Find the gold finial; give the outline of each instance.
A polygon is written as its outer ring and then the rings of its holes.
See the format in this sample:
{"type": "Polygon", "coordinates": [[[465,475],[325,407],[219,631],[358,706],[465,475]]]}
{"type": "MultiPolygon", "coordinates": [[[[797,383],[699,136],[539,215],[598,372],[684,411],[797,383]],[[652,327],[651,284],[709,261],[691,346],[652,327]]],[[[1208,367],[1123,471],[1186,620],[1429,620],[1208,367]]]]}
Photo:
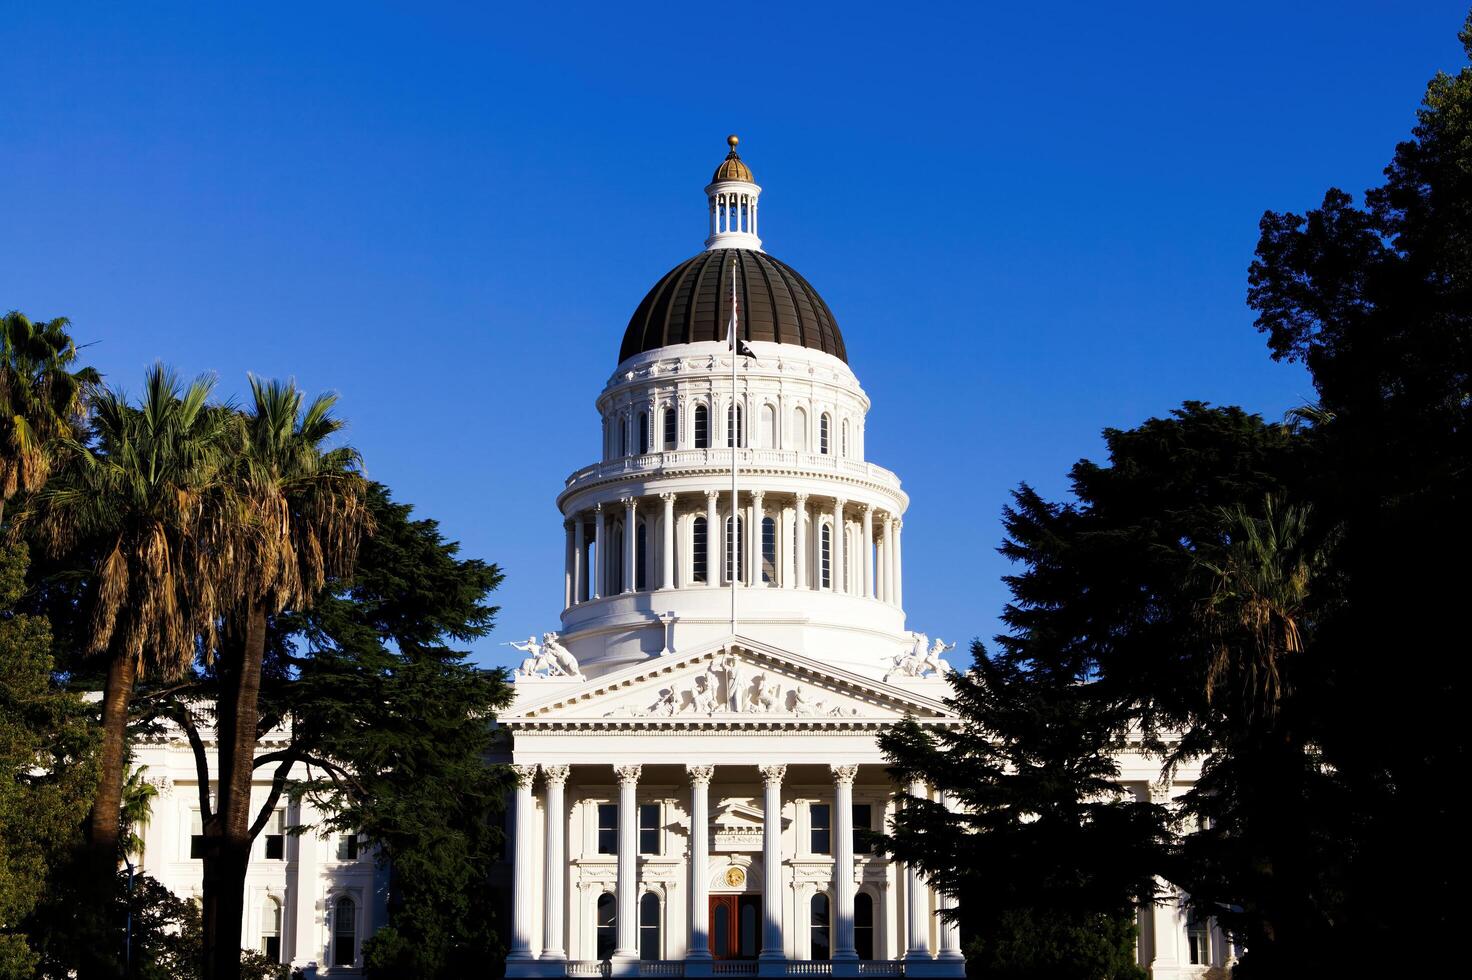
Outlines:
{"type": "Polygon", "coordinates": [[[732,152],[734,152],[739,142],[738,136],[734,134],[727,136],[728,145],[731,147],[732,152]]]}

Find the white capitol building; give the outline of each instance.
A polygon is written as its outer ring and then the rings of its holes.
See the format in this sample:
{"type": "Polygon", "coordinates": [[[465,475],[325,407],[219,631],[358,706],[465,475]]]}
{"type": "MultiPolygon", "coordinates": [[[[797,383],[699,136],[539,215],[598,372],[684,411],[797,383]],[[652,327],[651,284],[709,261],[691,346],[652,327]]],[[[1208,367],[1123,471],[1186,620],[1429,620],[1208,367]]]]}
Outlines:
{"type": "MultiPolygon", "coordinates": [[[[513,707],[502,714],[519,783],[513,803],[507,976],[964,976],[961,936],[936,914],[954,900],[929,888],[915,871],[870,852],[864,832],[882,830],[899,793],[928,794],[927,786],[893,786],[876,738],[906,714],[927,725],[952,725],[941,643],[907,630],[903,601],[903,517],[909,501],[896,474],[866,459],[867,398],[849,364],[837,321],[820,296],[795,270],[764,252],[758,233],[761,190],[730,139],[731,150],[707,187],[707,249],[665,274],[639,304],[625,333],[616,369],[596,401],[602,421],[602,459],[571,474],[556,500],[564,519],[564,604],[559,631],[528,640],[513,707]],[[727,338],[734,282],[743,354],[734,366],[727,338]]],[[[247,933],[282,959],[325,976],[361,973],[361,941],[383,922],[384,873],[346,843],[308,835],[258,840],[247,898],[247,933]]],[[[185,895],[198,889],[199,862],[190,858],[187,826],[198,806],[192,755],[173,739],[139,746],[138,761],[169,788],[156,803],[143,869],[185,895]]],[[[1187,920],[1174,901],[1141,911],[1140,961],[1158,978],[1198,976],[1230,955],[1217,929],[1187,920]]],[[[1162,787],[1158,758],[1125,754],[1121,779],[1140,796],[1178,797],[1196,774],[1186,769],[1162,787]]],[[[314,822],[316,815],[283,805],[280,826],[314,822]]]]}

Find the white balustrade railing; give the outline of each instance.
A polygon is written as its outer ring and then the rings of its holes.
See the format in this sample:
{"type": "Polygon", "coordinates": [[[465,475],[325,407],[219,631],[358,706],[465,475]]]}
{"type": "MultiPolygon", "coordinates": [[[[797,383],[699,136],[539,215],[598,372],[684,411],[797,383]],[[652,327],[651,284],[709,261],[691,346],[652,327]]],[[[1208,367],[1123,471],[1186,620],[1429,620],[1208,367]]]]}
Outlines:
{"type": "Polygon", "coordinates": [[[867,976],[900,977],[904,975],[902,960],[860,960],[858,966],[858,972],[860,976],[867,976]]]}
{"type": "Polygon", "coordinates": [[[566,964],[565,977],[604,977],[609,976],[610,964],[605,960],[568,960],[566,964]]]}
{"type": "MultiPolygon", "coordinates": [[[[732,451],[728,448],[673,450],[619,458],[598,463],[579,469],[567,478],[565,486],[570,487],[580,483],[617,477],[656,474],[665,470],[696,468],[730,470],[732,451]]],[[[900,481],[894,473],[882,467],[860,460],[847,459],[837,455],[774,449],[741,449],[737,462],[743,468],[772,468],[795,469],[822,473],[826,472],[879,484],[894,491],[900,489],[900,481]]]]}
{"type": "Polygon", "coordinates": [[[758,972],[758,963],[754,960],[717,960],[712,963],[713,976],[756,976],[758,972]]]}
{"type": "Polygon", "coordinates": [[[833,972],[831,961],[823,960],[813,960],[811,961],[789,961],[786,965],[786,976],[831,976],[833,972]]]}
{"type": "Polygon", "coordinates": [[[684,977],[685,967],[684,961],[676,960],[641,960],[638,967],[639,977],[684,977]]]}

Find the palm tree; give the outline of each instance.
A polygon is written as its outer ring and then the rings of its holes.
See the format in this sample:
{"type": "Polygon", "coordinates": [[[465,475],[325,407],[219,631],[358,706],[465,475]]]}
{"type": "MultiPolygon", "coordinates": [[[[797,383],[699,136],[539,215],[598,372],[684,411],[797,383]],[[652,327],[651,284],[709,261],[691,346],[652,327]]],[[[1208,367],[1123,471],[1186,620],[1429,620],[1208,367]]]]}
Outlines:
{"type": "Polygon", "coordinates": [[[351,573],[361,534],[372,531],[359,455],[352,448],[325,445],[346,424],[332,413],[337,396],[324,394],[304,406],[304,395],[294,384],[250,378],[253,407],[243,415],[243,439],[231,476],[234,494],[249,517],[234,553],[239,557],[229,589],[240,598],[228,614],[226,642],[217,666],[221,686],[218,708],[218,806],[206,827],[204,870],[204,935],[208,960],[205,974],[215,980],[238,978],[245,877],[252,841],[269,815],[251,813],[251,790],[260,717],[259,700],[270,616],[285,609],[307,607],[330,578],[351,573]]]}
{"type": "Polygon", "coordinates": [[[127,756],[126,729],[135,681],[150,671],[168,677],[188,670],[202,644],[212,644],[219,601],[217,568],[228,556],[216,544],[229,507],[222,475],[236,414],[208,404],[214,382],[202,378],[186,385],[160,364],[147,372],[142,400],[135,408],[121,391],[105,391],[95,398],[91,447],[70,439],[61,441],[62,468],[30,500],[18,523],[32,530],[42,547],[54,555],[89,555],[91,608],[86,654],[106,656],[108,667],[101,707],[100,781],[88,820],[89,861],[100,906],[108,902],[119,857],[120,814],[127,756]]]}
{"type": "Polygon", "coordinates": [[[71,369],[78,351],[67,331],[69,320],[33,321],[14,310],[0,319],[0,522],[8,502],[17,492],[37,490],[45,481],[50,471],[52,443],[72,435],[84,418],[87,395],[100,381],[94,368],[71,369]]]}

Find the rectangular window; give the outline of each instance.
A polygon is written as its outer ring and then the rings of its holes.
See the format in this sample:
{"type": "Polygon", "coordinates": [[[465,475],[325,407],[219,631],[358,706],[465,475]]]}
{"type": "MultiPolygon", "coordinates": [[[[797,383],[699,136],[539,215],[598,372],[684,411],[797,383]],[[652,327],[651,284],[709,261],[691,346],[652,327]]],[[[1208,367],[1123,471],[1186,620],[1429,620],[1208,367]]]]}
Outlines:
{"type": "Polygon", "coordinates": [[[283,860],[286,823],[286,814],[284,810],[277,810],[273,814],[267,828],[267,832],[265,836],[265,859],[270,860],[283,860]]]}
{"type": "Polygon", "coordinates": [[[734,521],[730,518],[726,519],[726,554],[725,581],[730,582],[734,580],[741,581],[743,577],[744,527],[744,521],[739,518],[734,521]]]}
{"type": "Polygon", "coordinates": [[[602,854],[617,854],[618,818],[618,806],[614,804],[599,804],[597,808],[597,853],[602,854]]]}
{"type": "Polygon", "coordinates": [[[810,852],[814,854],[826,854],[831,853],[831,808],[829,804],[815,803],[809,805],[810,829],[810,852]]]}
{"type": "Polygon", "coordinates": [[[853,804],[852,809],[853,831],[853,849],[855,854],[864,853],[873,850],[875,834],[872,828],[872,804],[853,804]]]}
{"type": "Polygon", "coordinates": [[[204,838],[202,830],[202,822],[201,811],[193,809],[191,816],[190,858],[196,860],[201,859],[204,855],[204,838]]]}
{"type": "Polygon", "coordinates": [[[672,450],[676,448],[677,442],[677,425],[678,417],[673,407],[666,407],[663,412],[663,441],[665,449],[672,450]]]}
{"type": "Polygon", "coordinates": [[[703,517],[694,519],[692,534],[692,576],[695,582],[705,583],[707,579],[707,520],[703,517]]]}
{"type": "Polygon", "coordinates": [[[638,443],[639,455],[643,455],[649,452],[650,441],[649,416],[645,413],[639,413],[637,422],[638,430],[638,443]]]}
{"type": "Polygon", "coordinates": [[[359,855],[359,839],[356,833],[339,835],[337,845],[337,860],[356,860],[359,855]]]}
{"type": "Polygon", "coordinates": [[[762,523],[762,545],[761,573],[763,583],[773,583],[776,579],[776,542],[777,532],[776,523],[773,518],[765,517],[762,523]]]}
{"type": "Polygon", "coordinates": [[[642,855],[657,855],[662,853],[661,842],[661,808],[659,804],[641,804],[639,808],[639,833],[638,852],[642,855]]]}
{"type": "Polygon", "coordinates": [[[832,588],[832,525],[823,524],[820,531],[820,588],[827,589],[832,588]]]}

